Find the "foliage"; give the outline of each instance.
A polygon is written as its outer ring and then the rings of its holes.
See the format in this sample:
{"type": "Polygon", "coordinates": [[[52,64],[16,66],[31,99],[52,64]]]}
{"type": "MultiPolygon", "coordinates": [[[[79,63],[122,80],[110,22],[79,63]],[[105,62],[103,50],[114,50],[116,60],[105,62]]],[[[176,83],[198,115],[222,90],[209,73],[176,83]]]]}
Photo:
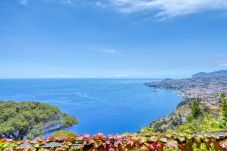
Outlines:
{"type": "Polygon", "coordinates": [[[0,140],[0,151],[2,151],[7,149],[11,149],[15,147],[17,147],[17,143],[10,140],[9,140],[4,139],[0,140]]]}
{"type": "Polygon", "coordinates": [[[16,143],[0,143],[0,151],[2,151],[6,149],[11,149],[17,146],[16,143]]]}
{"type": "Polygon", "coordinates": [[[201,111],[199,106],[199,102],[196,100],[195,99],[192,103],[191,108],[192,112],[192,116],[196,119],[201,115],[201,111]]]}
{"type": "Polygon", "coordinates": [[[202,112],[199,105],[199,100],[197,99],[192,99],[191,102],[192,102],[190,107],[191,111],[191,115],[187,117],[187,121],[190,122],[195,119],[197,119],[202,116],[202,112]]]}
{"type": "Polygon", "coordinates": [[[221,93],[219,94],[220,100],[220,106],[221,104],[220,110],[220,114],[219,118],[220,122],[220,127],[223,128],[227,129],[227,95],[223,93],[221,93]]]}
{"type": "Polygon", "coordinates": [[[4,101],[0,101],[0,138],[7,138],[17,140],[22,140],[26,137],[28,138],[32,138],[63,129],[70,127],[78,122],[76,118],[67,114],[63,113],[56,107],[47,104],[35,102],[22,102],[4,101]]]}
{"type": "Polygon", "coordinates": [[[73,132],[65,131],[62,130],[57,132],[52,136],[56,137],[59,136],[64,137],[68,137],[72,136],[73,137],[77,136],[77,134],[73,132]]]}
{"type": "Polygon", "coordinates": [[[143,132],[145,133],[118,135],[114,135],[106,136],[102,134],[98,134],[93,136],[86,135],[82,135],[77,137],[64,137],[58,136],[54,137],[50,137],[47,139],[37,139],[33,141],[21,141],[15,142],[4,140],[5,143],[12,143],[18,145],[11,147],[14,151],[29,150],[38,150],[43,151],[41,150],[72,151],[188,151],[192,150],[199,151],[212,151],[227,150],[227,133],[222,136],[211,136],[213,135],[205,136],[192,136],[181,134],[175,134],[169,135],[165,133],[153,133],[143,132]],[[25,144],[29,144],[25,148],[25,144]]]}
{"type": "Polygon", "coordinates": [[[225,129],[220,128],[219,123],[219,121],[213,116],[215,115],[210,114],[206,114],[205,113],[204,118],[200,119],[193,119],[192,121],[188,122],[185,123],[177,127],[175,130],[179,132],[186,133],[191,133],[191,134],[193,133],[208,132],[221,131],[225,129]]]}
{"type": "Polygon", "coordinates": [[[210,114],[206,115],[205,115],[202,121],[203,122],[197,122],[200,123],[199,130],[197,131],[204,132],[208,132],[217,131],[221,131],[225,129],[220,128],[219,123],[219,122],[215,117],[214,115],[210,114]]]}
{"type": "Polygon", "coordinates": [[[179,132],[188,133],[195,133],[206,132],[221,131],[226,131],[227,129],[227,102],[226,104],[227,96],[223,93],[222,93],[218,96],[220,96],[221,102],[220,114],[219,119],[212,113],[208,113],[206,112],[201,110],[199,106],[199,102],[198,99],[194,99],[191,105],[191,116],[190,114],[187,118],[187,122],[177,127],[175,130],[179,132]]]}
{"type": "Polygon", "coordinates": [[[173,114],[170,116],[157,120],[153,122],[149,125],[150,128],[156,131],[163,132],[169,129],[173,129],[177,127],[182,124],[182,118],[181,114],[174,114],[176,113],[173,114]]]}

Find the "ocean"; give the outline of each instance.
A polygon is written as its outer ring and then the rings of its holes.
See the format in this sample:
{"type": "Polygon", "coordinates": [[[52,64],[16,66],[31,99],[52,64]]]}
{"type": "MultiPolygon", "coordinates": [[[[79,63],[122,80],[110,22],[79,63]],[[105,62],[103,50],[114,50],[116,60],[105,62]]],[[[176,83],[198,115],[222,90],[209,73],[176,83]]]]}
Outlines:
{"type": "Polygon", "coordinates": [[[80,123],[68,129],[79,134],[94,134],[98,133],[111,134],[116,134],[136,132],[147,125],[151,122],[168,114],[174,111],[181,99],[174,93],[170,91],[151,88],[144,85],[145,82],[156,81],[153,79],[10,79],[0,80],[0,100],[31,101],[38,101],[48,103],[57,106],[64,112],[76,116],[80,123]]]}

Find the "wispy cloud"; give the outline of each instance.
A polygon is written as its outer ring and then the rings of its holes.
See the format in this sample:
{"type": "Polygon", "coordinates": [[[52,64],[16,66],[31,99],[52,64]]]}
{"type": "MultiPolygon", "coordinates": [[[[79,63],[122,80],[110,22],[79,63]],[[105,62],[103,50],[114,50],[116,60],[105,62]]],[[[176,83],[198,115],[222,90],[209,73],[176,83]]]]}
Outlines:
{"type": "Polygon", "coordinates": [[[116,54],[120,52],[121,50],[118,48],[116,48],[110,45],[101,44],[89,43],[83,43],[82,46],[85,50],[94,51],[92,52],[107,54],[116,54]]]}
{"type": "Polygon", "coordinates": [[[90,47],[92,48],[87,48],[93,51],[100,52],[98,53],[111,54],[115,54],[119,51],[118,50],[110,47],[102,47],[91,45],[90,47]],[[94,48],[95,47],[97,48],[94,48]]]}
{"type": "Polygon", "coordinates": [[[117,75],[113,74],[108,74],[110,75],[104,75],[100,77],[111,78],[119,78],[128,77],[128,75],[124,74],[115,74],[117,75]]]}
{"type": "Polygon", "coordinates": [[[19,4],[24,5],[28,5],[28,0],[19,0],[19,4]]]}
{"type": "Polygon", "coordinates": [[[219,65],[222,67],[227,67],[227,63],[225,63],[223,64],[219,65]]]}
{"type": "Polygon", "coordinates": [[[144,11],[149,11],[154,12],[154,16],[162,18],[169,17],[181,16],[200,12],[204,11],[215,10],[227,10],[227,0],[96,0],[92,1],[74,0],[61,0],[65,2],[70,2],[70,4],[81,2],[85,5],[87,5],[94,6],[102,8],[111,8],[119,12],[126,13],[130,13],[144,11]]]}
{"type": "Polygon", "coordinates": [[[180,16],[184,15],[191,14],[207,10],[227,10],[227,0],[110,0],[115,9],[121,12],[128,13],[142,11],[148,10],[156,12],[155,16],[162,17],[169,17],[180,16]]]}
{"type": "Polygon", "coordinates": [[[74,76],[62,74],[58,74],[56,75],[48,75],[45,77],[50,78],[72,78],[74,76]]]}
{"type": "Polygon", "coordinates": [[[107,49],[99,49],[98,51],[108,54],[113,54],[117,52],[117,50],[115,49],[109,48],[105,48],[107,49]]]}
{"type": "MultiPolygon", "coordinates": [[[[67,5],[76,6],[93,6],[101,8],[110,8],[119,12],[124,13],[129,13],[145,11],[150,11],[154,13],[154,16],[162,18],[169,17],[181,16],[200,12],[212,10],[227,10],[227,0],[95,0],[91,1],[79,0],[50,0],[48,1],[56,2],[60,2],[67,5]]],[[[27,5],[30,0],[19,0],[19,3],[23,5],[27,5]]]]}

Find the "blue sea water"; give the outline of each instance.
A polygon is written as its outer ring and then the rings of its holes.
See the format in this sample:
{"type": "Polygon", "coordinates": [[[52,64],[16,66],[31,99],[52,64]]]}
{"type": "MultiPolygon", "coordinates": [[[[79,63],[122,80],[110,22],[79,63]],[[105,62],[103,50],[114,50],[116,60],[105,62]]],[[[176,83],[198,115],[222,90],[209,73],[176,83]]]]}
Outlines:
{"type": "Polygon", "coordinates": [[[160,118],[172,112],[180,101],[180,99],[177,95],[170,91],[151,88],[144,85],[144,82],[155,81],[152,79],[22,79],[13,79],[8,80],[0,80],[0,100],[33,101],[38,101],[47,103],[58,106],[62,111],[76,116],[80,123],[69,129],[79,134],[89,133],[94,134],[100,132],[106,134],[118,134],[128,132],[137,132],[143,127],[147,125],[152,121],[158,118],[160,118]]]}

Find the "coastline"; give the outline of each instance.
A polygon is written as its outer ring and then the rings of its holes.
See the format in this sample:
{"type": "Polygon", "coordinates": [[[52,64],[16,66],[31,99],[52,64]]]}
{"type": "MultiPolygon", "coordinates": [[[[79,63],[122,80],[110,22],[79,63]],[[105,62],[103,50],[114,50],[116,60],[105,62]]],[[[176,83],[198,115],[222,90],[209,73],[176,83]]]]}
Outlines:
{"type": "Polygon", "coordinates": [[[181,100],[176,107],[176,109],[170,114],[164,117],[158,119],[150,123],[149,127],[150,127],[158,131],[164,131],[170,128],[174,128],[178,126],[181,122],[185,122],[187,117],[191,112],[190,106],[191,102],[190,100],[195,98],[199,98],[200,107],[204,110],[208,110],[208,112],[211,112],[215,114],[219,111],[219,100],[217,96],[218,93],[223,92],[227,93],[227,77],[223,76],[219,77],[211,77],[207,78],[195,77],[191,78],[174,80],[175,79],[166,79],[156,82],[151,82],[145,83],[145,85],[152,88],[169,90],[176,94],[181,100]]]}

